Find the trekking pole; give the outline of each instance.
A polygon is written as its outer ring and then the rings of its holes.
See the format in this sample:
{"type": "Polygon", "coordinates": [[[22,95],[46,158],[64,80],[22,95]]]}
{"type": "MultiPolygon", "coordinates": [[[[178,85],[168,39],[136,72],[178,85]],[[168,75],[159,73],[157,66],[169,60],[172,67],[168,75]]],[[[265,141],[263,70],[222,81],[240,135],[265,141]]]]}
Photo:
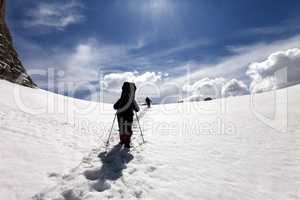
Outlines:
{"type": "Polygon", "coordinates": [[[112,132],[114,125],[117,115],[117,112],[114,117],[114,118],[110,131],[106,144],[105,149],[106,152],[107,150],[107,149],[109,145],[109,141],[112,134],[112,132]]]}
{"type": "Polygon", "coordinates": [[[141,135],[143,142],[144,144],[145,142],[142,131],[140,124],[138,114],[137,116],[137,112],[135,112],[137,120],[139,127],[141,135]]]}

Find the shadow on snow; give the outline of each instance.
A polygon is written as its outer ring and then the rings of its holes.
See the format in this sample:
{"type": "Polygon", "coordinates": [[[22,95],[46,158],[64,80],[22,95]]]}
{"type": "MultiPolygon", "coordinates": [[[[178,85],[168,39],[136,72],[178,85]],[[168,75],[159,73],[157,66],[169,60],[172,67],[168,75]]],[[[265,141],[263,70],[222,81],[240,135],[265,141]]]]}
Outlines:
{"type": "Polygon", "coordinates": [[[100,169],[86,170],[84,173],[84,175],[88,180],[97,181],[96,183],[92,185],[93,189],[94,189],[99,192],[105,191],[111,187],[107,180],[115,181],[122,177],[123,173],[123,171],[126,167],[126,166],[134,157],[127,151],[129,150],[122,149],[121,145],[115,145],[111,151],[107,153],[105,152],[100,153],[98,157],[100,158],[103,164],[101,168],[100,169]]]}

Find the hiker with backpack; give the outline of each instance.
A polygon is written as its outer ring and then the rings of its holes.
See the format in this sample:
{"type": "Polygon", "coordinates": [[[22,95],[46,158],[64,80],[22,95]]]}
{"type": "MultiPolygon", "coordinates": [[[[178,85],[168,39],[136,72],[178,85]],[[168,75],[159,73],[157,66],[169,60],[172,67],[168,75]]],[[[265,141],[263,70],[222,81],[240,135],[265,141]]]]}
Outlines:
{"type": "Polygon", "coordinates": [[[151,106],[152,100],[148,97],[146,97],[145,101],[148,108],[152,107],[151,106]]]}
{"type": "Polygon", "coordinates": [[[126,82],[124,82],[120,99],[114,104],[114,109],[117,110],[117,116],[119,128],[120,144],[120,145],[124,145],[125,148],[130,148],[131,138],[133,132],[132,131],[132,126],[133,122],[134,112],[139,112],[139,107],[136,101],[135,102],[135,97],[136,87],[134,83],[126,82]]]}

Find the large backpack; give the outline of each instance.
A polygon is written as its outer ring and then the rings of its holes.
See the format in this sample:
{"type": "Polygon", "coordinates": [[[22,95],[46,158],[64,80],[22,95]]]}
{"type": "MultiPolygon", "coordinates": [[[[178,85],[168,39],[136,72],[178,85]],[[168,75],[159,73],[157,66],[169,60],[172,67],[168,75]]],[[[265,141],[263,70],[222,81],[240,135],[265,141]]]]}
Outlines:
{"type": "Polygon", "coordinates": [[[118,110],[118,114],[121,115],[133,115],[133,109],[135,98],[135,94],[136,88],[135,83],[128,82],[124,82],[123,86],[122,87],[122,93],[120,98],[116,103],[114,106],[114,108],[118,110]]]}

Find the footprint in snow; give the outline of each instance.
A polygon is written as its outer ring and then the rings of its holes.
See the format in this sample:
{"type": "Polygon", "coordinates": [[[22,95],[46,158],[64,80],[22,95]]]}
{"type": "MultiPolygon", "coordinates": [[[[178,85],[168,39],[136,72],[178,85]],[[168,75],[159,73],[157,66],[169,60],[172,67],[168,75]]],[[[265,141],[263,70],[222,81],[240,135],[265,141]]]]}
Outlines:
{"type": "Polygon", "coordinates": [[[136,168],[134,168],[130,170],[129,173],[131,175],[138,171],[136,168]]]}
{"type": "Polygon", "coordinates": [[[64,196],[64,200],[82,200],[84,195],[85,194],[81,191],[79,191],[75,192],[74,190],[67,190],[63,192],[62,193],[63,198],[64,196]]]}
{"type": "Polygon", "coordinates": [[[152,173],[153,172],[158,168],[151,166],[147,168],[147,172],[152,173]]]}
{"type": "Polygon", "coordinates": [[[93,170],[86,170],[84,173],[84,177],[85,175],[86,179],[93,181],[98,179],[100,176],[100,169],[97,169],[93,170]]]}
{"type": "Polygon", "coordinates": [[[68,174],[66,175],[65,175],[61,178],[66,181],[70,181],[74,179],[76,177],[71,176],[73,175],[68,174]]]}
{"type": "Polygon", "coordinates": [[[134,194],[135,197],[139,199],[142,197],[143,191],[135,191],[134,194]]]}
{"type": "Polygon", "coordinates": [[[61,175],[57,173],[53,172],[55,173],[49,173],[48,176],[50,178],[57,178],[61,177],[61,175]]]}
{"type": "Polygon", "coordinates": [[[111,185],[105,180],[100,180],[98,181],[92,185],[92,188],[98,192],[102,192],[111,188],[111,185]]]}

